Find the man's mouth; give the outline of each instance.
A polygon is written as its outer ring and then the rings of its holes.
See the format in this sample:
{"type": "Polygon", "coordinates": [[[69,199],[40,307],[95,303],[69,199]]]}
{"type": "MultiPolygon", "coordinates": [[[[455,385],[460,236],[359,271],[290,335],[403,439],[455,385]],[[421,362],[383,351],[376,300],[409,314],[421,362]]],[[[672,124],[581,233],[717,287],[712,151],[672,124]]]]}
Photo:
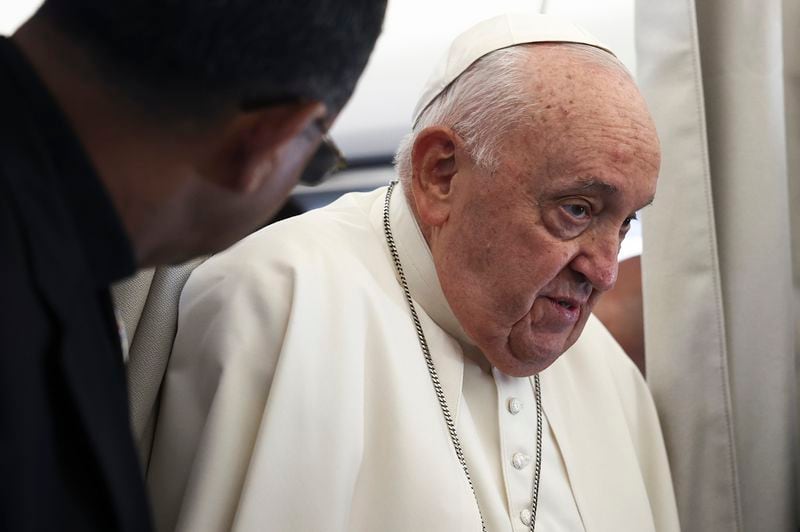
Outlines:
{"type": "Polygon", "coordinates": [[[563,331],[571,328],[579,321],[583,312],[583,306],[587,301],[566,295],[547,295],[542,297],[543,300],[548,302],[550,310],[543,315],[540,324],[555,331],[563,331]]]}
{"type": "Polygon", "coordinates": [[[566,300],[556,300],[556,303],[565,308],[569,310],[572,310],[578,307],[566,300]]]}
{"type": "Polygon", "coordinates": [[[566,297],[561,297],[555,296],[553,297],[549,296],[545,296],[550,300],[563,308],[568,310],[573,311],[577,310],[581,305],[581,303],[575,299],[570,298],[566,297]]]}

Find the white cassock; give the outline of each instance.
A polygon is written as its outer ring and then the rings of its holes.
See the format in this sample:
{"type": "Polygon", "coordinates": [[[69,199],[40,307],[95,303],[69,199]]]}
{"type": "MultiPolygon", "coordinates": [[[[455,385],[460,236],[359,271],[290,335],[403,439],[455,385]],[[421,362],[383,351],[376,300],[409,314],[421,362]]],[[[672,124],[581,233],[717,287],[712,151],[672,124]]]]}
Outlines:
{"type": "MultiPolygon", "coordinates": [[[[158,530],[207,531],[481,531],[477,506],[454,452],[382,231],[385,188],[366,194],[349,194],[327,207],[264,229],[200,266],[190,278],[182,294],[178,332],[167,376],[148,478],[158,530]]],[[[540,375],[545,420],[537,531],[675,531],[680,529],[661,431],[650,394],[640,374],[600,323],[592,316],[577,344],[540,375]]],[[[400,189],[392,198],[391,223],[401,258],[448,404],[452,409],[488,531],[523,531],[531,498],[536,438],[536,411],[531,378],[509,378],[490,366],[461,330],[442,293],[428,249],[400,189]]]]}

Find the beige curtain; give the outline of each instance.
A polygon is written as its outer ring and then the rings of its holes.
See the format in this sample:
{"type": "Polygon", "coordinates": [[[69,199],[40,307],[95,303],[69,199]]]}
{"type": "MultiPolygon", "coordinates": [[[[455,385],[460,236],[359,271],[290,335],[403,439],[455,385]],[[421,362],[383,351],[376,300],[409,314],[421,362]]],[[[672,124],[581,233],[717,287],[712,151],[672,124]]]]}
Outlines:
{"type": "Polygon", "coordinates": [[[658,406],[666,438],[683,531],[798,531],[796,473],[798,469],[796,344],[800,251],[800,175],[800,138],[798,134],[800,39],[800,0],[636,0],[638,79],[652,108],[663,145],[663,165],[655,205],[645,213],[644,225],[644,294],[648,379],[658,406]]]}
{"type": "MultiPolygon", "coordinates": [[[[784,5],[784,19],[783,23],[784,33],[784,69],[785,96],[787,131],[787,158],[789,182],[793,261],[793,277],[795,300],[795,353],[800,360],[800,0],[785,0],[784,5]]],[[[800,469],[800,457],[796,462],[800,469]]]]}

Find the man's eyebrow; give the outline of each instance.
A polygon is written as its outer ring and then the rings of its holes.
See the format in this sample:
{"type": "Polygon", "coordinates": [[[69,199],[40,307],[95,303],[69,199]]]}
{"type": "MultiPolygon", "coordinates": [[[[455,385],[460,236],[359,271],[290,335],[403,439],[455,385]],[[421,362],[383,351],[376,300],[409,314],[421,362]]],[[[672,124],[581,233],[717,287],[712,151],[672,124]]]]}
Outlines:
{"type": "Polygon", "coordinates": [[[585,179],[581,179],[583,189],[589,191],[589,190],[603,192],[607,194],[615,194],[618,192],[618,188],[614,185],[608,183],[596,178],[587,178],[585,179]]]}
{"type": "MultiPolygon", "coordinates": [[[[595,177],[580,177],[576,179],[577,183],[565,190],[561,190],[560,192],[570,194],[580,192],[594,192],[606,195],[616,195],[619,191],[619,187],[595,177]]],[[[637,211],[653,204],[656,196],[651,196],[647,202],[637,209],[637,211]]]]}
{"type": "MultiPolygon", "coordinates": [[[[576,179],[577,183],[574,187],[570,187],[570,189],[562,192],[570,193],[579,192],[594,192],[606,195],[613,195],[619,193],[619,188],[614,185],[595,177],[581,177],[576,179]]],[[[647,202],[637,209],[637,211],[650,206],[654,203],[655,196],[652,196],[647,202]]]]}
{"type": "Polygon", "coordinates": [[[598,192],[610,195],[618,193],[618,189],[616,186],[594,177],[586,177],[582,178],[577,178],[578,184],[575,188],[576,191],[587,192],[598,192]]]}

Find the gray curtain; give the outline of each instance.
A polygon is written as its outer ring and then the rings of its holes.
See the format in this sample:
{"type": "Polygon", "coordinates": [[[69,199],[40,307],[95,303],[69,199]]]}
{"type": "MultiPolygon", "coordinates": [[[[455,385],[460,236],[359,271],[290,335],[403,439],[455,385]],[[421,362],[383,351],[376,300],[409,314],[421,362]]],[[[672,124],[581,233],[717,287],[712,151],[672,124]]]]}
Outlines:
{"type": "Polygon", "coordinates": [[[639,81],[650,104],[662,140],[663,164],[655,205],[644,216],[644,300],[648,379],[658,406],[666,438],[683,531],[797,531],[797,351],[800,238],[800,208],[798,115],[800,46],[800,0],[697,0],[674,1],[636,0],[636,31],[639,81]]]}

